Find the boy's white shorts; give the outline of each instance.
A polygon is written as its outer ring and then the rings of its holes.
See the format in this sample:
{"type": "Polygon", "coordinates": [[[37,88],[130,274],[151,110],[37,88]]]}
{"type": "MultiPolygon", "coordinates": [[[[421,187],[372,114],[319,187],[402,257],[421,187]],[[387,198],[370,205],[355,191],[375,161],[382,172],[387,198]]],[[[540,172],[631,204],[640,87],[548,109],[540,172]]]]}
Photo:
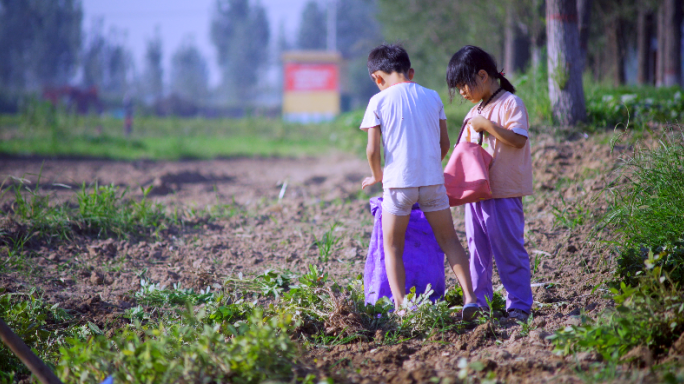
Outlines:
{"type": "Polygon", "coordinates": [[[438,185],[434,185],[418,187],[402,188],[386,188],[383,193],[382,211],[398,216],[405,216],[410,215],[411,209],[414,204],[418,202],[422,211],[427,212],[437,211],[447,209],[450,207],[445,187],[442,183],[438,185]]]}

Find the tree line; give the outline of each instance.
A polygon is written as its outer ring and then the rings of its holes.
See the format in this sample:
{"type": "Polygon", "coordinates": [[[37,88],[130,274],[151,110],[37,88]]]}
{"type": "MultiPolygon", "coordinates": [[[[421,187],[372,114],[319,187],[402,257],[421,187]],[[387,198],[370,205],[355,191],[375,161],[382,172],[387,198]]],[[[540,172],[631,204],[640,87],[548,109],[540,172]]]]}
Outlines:
{"type": "Polygon", "coordinates": [[[677,0],[482,0],[475,2],[464,0],[379,0],[379,17],[385,38],[404,42],[411,55],[420,81],[437,88],[445,88],[443,77],[449,57],[460,47],[467,44],[479,45],[496,57],[502,69],[511,76],[528,71],[548,71],[549,95],[554,106],[554,114],[559,123],[571,124],[584,119],[582,75],[589,76],[596,82],[620,87],[627,82],[628,69],[634,67],[634,82],[643,85],[666,86],[680,86],[682,82],[681,34],[682,20],[682,2],[677,0]]]}
{"type": "MultiPolygon", "coordinates": [[[[43,88],[69,84],[96,89],[105,97],[120,98],[129,93],[149,103],[171,94],[196,103],[224,104],[241,107],[258,104],[264,94],[279,92],[279,86],[265,82],[265,73],[274,66],[278,66],[280,53],[289,49],[326,49],[326,8],[323,3],[311,0],[303,9],[302,19],[295,36],[288,36],[281,24],[277,41],[272,42],[273,33],[264,6],[256,0],[215,0],[208,32],[216,50],[221,83],[213,89],[209,86],[209,64],[192,38],[185,39],[171,54],[169,73],[164,70],[164,40],[158,28],[147,43],[142,68],[138,71],[126,42],[126,32],[111,28],[105,30],[105,19],[96,20],[88,30],[83,30],[83,10],[79,0],[0,0],[0,48],[3,58],[0,62],[0,110],[3,97],[39,91],[43,88]]],[[[365,71],[356,68],[365,68],[365,55],[371,46],[382,41],[381,28],[375,17],[375,0],[336,0],[337,46],[347,60],[352,61],[347,92],[360,105],[372,92],[365,71]]]]}

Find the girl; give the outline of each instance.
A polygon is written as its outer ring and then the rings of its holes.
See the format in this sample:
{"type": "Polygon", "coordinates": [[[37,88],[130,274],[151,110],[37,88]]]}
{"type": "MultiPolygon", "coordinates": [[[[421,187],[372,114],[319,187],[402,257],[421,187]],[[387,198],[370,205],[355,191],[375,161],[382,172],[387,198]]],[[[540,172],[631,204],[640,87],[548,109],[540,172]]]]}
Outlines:
{"type": "Polygon", "coordinates": [[[462,139],[477,143],[480,134],[484,135],[482,147],[494,157],[490,170],[490,183],[492,199],[465,205],[466,236],[470,253],[470,268],[475,295],[479,306],[487,307],[487,299],[492,300],[492,255],[496,261],[502,282],[508,294],[506,306],[509,318],[526,321],[529,315],[533,301],[530,284],[531,280],[529,256],[524,247],[524,217],[521,197],[532,194],[532,171],[530,145],[528,138],[528,115],[522,100],[514,95],[516,88],[498,71],[493,57],[479,47],[465,46],[453,55],[448,65],[446,79],[452,101],[457,89],[462,97],[476,104],[465,117],[470,120],[462,139]]]}

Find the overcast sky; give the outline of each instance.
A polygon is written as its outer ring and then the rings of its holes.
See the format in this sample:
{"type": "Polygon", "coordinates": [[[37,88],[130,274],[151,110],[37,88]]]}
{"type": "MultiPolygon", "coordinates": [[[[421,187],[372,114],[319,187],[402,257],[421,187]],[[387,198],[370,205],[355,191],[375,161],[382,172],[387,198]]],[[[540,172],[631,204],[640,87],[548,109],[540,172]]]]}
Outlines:
{"type": "MultiPolygon", "coordinates": [[[[126,33],[125,42],[134,55],[136,70],[140,73],[143,69],[143,58],[148,40],[154,36],[155,28],[159,28],[163,43],[165,69],[165,76],[168,76],[170,57],[186,38],[192,38],[207,60],[210,68],[210,81],[213,86],[219,82],[220,76],[216,62],[216,53],[210,38],[210,26],[212,13],[216,0],[82,0],[84,15],[84,28],[87,33],[95,20],[102,16],[104,20],[104,32],[108,33],[112,27],[126,33]]],[[[308,0],[257,0],[266,10],[270,23],[272,42],[276,41],[280,23],[284,23],[289,41],[293,42],[303,7],[308,0]]]]}

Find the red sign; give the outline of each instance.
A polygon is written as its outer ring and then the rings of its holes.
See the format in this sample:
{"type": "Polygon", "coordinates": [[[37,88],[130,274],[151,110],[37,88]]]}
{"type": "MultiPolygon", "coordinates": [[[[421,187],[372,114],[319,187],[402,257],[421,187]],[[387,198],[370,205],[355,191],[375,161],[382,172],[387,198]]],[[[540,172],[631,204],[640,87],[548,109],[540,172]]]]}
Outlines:
{"type": "Polygon", "coordinates": [[[285,63],[285,91],[334,91],[338,90],[338,68],[336,64],[315,64],[285,63]]]}

